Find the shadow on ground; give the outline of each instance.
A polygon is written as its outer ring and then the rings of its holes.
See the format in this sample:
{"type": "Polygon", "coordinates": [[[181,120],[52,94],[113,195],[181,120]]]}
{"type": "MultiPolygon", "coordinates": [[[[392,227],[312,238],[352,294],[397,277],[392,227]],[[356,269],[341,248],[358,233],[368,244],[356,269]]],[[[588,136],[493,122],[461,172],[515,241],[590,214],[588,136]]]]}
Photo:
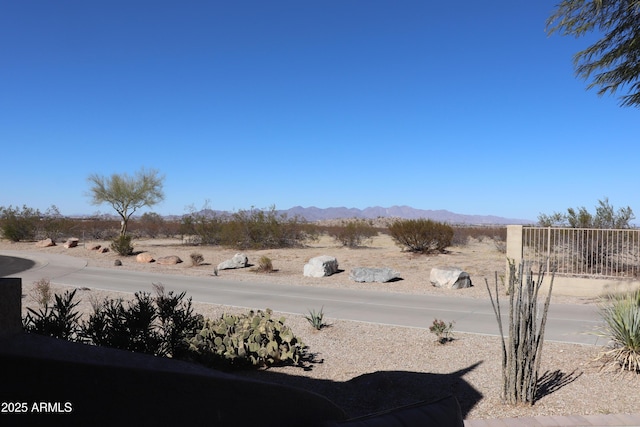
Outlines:
{"type": "Polygon", "coordinates": [[[464,369],[446,374],[439,374],[405,371],[379,371],[362,375],[345,382],[337,382],[281,373],[268,370],[262,371],[244,371],[236,374],[243,377],[251,378],[294,387],[319,394],[334,402],[339,406],[351,417],[356,417],[422,401],[431,401],[450,395],[455,396],[460,405],[463,417],[467,415],[476,404],[482,399],[483,395],[465,380],[464,376],[479,366],[483,362],[478,362],[464,369]]]}
{"type": "Polygon", "coordinates": [[[23,258],[7,256],[0,256],[0,277],[5,277],[14,275],[20,272],[28,270],[35,266],[35,262],[31,260],[23,258]]]}
{"type": "Polygon", "coordinates": [[[345,382],[312,379],[265,370],[228,374],[181,361],[64,341],[52,338],[23,333],[16,336],[0,338],[0,402],[26,403],[26,413],[0,413],[0,425],[174,425],[201,425],[234,426],[253,425],[276,426],[320,426],[331,420],[343,420],[422,401],[431,401],[452,395],[459,400],[463,417],[483,396],[462,378],[480,363],[450,374],[436,374],[396,371],[373,372],[345,382]]]}

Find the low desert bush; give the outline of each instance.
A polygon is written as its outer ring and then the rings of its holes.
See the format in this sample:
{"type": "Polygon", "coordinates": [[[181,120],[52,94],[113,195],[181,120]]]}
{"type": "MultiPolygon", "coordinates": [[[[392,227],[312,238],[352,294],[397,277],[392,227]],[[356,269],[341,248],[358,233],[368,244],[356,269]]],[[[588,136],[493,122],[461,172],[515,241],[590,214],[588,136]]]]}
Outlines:
{"type": "Polygon", "coordinates": [[[313,310],[309,310],[309,314],[305,318],[314,329],[320,330],[328,325],[324,320],[323,306],[319,311],[313,310]]]}
{"type": "Polygon", "coordinates": [[[73,301],[77,290],[71,292],[67,291],[62,295],[55,294],[52,306],[47,303],[37,309],[27,308],[28,312],[23,321],[23,329],[28,332],[73,341],[79,341],[81,333],[79,323],[80,315],[76,308],[80,301],[73,301]]]}
{"type": "Polygon", "coordinates": [[[194,252],[190,254],[190,258],[191,260],[192,266],[198,266],[202,264],[204,260],[203,254],[194,252]]]}
{"type": "Polygon", "coordinates": [[[34,287],[31,291],[30,296],[33,301],[38,304],[38,307],[43,308],[48,306],[53,297],[53,292],[50,283],[50,279],[43,278],[33,283],[34,287]]]}
{"type": "Polygon", "coordinates": [[[640,290],[630,293],[613,296],[601,306],[601,315],[605,323],[605,330],[601,335],[610,340],[609,349],[600,355],[600,360],[608,364],[618,365],[623,370],[640,372],[640,290]]]}
{"type": "Polygon", "coordinates": [[[0,230],[2,233],[2,237],[14,242],[34,240],[36,236],[41,214],[37,209],[30,208],[25,205],[20,209],[16,207],[0,207],[0,230]]]}
{"type": "Polygon", "coordinates": [[[290,328],[284,324],[285,318],[273,319],[271,309],[264,311],[251,311],[247,314],[234,315],[230,314],[224,314],[216,320],[206,319],[203,327],[190,341],[191,348],[193,357],[201,363],[216,368],[238,368],[250,366],[257,367],[301,363],[306,351],[305,345],[295,336],[290,328]]]}
{"type": "Polygon", "coordinates": [[[454,235],[452,241],[453,244],[459,246],[463,246],[467,245],[470,239],[475,239],[482,242],[485,238],[491,239],[496,242],[506,242],[506,226],[472,226],[460,225],[454,227],[454,235]]]}
{"type": "Polygon", "coordinates": [[[426,253],[444,252],[451,244],[454,233],[453,227],[443,223],[434,221],[427,219],[417,219],[413,220],[398,220],[393,222],[389,228],[389,232],[393,240],[401,247],[413,252],[426,253]]]}
{"type": "Polygon", "coordinates": [[[354,219],[348,220],[343,220],[340,225],[328,227],[327,234],[337,242],[345,246],[353,248],[358,247],[378,234],[378,232],[371,222],[363,219],[354,219]]]}
{"type": "Polygon", "coordinates": [[[432,333],[436,335],[438,343],[443,344],[448,342],[452,340],[453,326],[454,322],[445,323],[443,320],[435,319],[429,329],[432,333]]]}
{"type": "Polygon", "coordinates": [[[268,257],[263,255],[259,258],[258,265],[256,271],[266,273],[270,273],[274,271],[272,260],[268,257]]]}
{"type": "Polygon", "coordinates": [[[239,249],[267,249],[297,247],[302,246],[303,242],[317,237],[317,227],[296,216],[290,218],[285,214],[276,211],[274,206],[267,210],[254,209],[237,211],[223,224],[221,244],[239,249]]]}
{"type": "Polygon", "coordinates": [[[184,241],[187,235],[191,241],[206,245],[217,245],[221,243],[222,235],[222,229],[224,222],[224,218],[216,214],[209,209],[204,209],[198,212],[193,209],[190,213],[182,217],[179,231],[182,236],[184,241]]]}
{"type": "Polygon", "coordinates": [[[134,247],[131,243],[132,238],[128,235],[120,235],[113,240],[111,244],[111,249],[118,254],[122,256],[128,256],[133,254],[134,247]]]}

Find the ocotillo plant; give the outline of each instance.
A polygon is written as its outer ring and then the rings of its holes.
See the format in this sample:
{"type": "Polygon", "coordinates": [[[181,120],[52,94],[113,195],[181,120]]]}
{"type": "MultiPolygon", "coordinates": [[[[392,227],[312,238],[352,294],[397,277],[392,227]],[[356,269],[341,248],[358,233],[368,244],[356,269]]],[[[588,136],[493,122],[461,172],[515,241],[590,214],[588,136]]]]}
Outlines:
{"type": "Polygon", "coordinates": [[[538,294],[544,280],[544,271],[541,267],[536,281],[532,278],[533,274],[529,269],[525,277],[523,262],[516,271],[514,262],[509,261],[509,282],[508,286],[509,304],[509,333],[507,341],[503,333],[502,318],[498,295],[498,278],[496,272],[495,285],[495,300],[492,294],[487,280],[485,280],[502,339],[502,373],[503,385],[502,398],[504,402],[511,404],[525,403],[533,405],[536,397],[539,369],[543,344],[546,321],[552,291],[554,275],[552,273],[548,293],[538,322],[538,294]]]}

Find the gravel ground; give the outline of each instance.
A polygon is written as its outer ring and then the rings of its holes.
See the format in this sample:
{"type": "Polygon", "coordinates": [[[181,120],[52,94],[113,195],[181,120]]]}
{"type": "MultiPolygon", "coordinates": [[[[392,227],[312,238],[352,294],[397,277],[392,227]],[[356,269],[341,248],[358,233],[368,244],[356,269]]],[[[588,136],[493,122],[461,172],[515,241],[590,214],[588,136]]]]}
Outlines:
{"type": "MultiPolygon", "coordinates": [[[[326,396],[355,416],[422,400],[428,400],[453,393],[460,402],[466,419],[476,419],[547,415],[582,415],[616,413],[635,413],[640,411],[639,375],[603,369],[595,359],[603,348],[546,342],[543,349],[539,398],[534,406],[509,406],[501,403],[501,346],[499,338],[454,332],[454,341],[440,345],[428,329],[433,319],[425,319],[425,329],[405,328],[329,319],[330,326],[316,332],[302,315],[286,314],[286,322],[308,347],[311,358],[306,367],[282,367],[256,371],[243,371],[240,375],[301,387],[326,396]]],[[[402,252],[385,236],[378,236],[363,249],[344,249],[325,238],[303,249],[245,251],[251,263],[256,264],[261,255],[272,259],[276,272],[268,274],[254,272],[250,269],[221,271],[219,275],[229,279],[263,281],[312,286],[367,288],[395,292],[457,295],[476,298],[488,298],[484,282],[485,277],[493,284],[495,273],[504,274],[505,257],[491,240],[471,241],[465,246],[451,248],[450,253],[434,256],[417,256],[402,252]],[[455,291],[434,288],[428,284],[428,273],[433,266],[456,266],[468,271],[476,287],[455,291]],[[391,267],[400,272],[403,280],[384,284],[358,284],[348,280],[348,270],[356,266],[391,267]],[[335,256],[344,272],[330,277],[315,279],[302,277],[302,267],[310,257],[324,254],[335,256]]],[[[128,269],[213,277],[213,266],[235,254],[234,250],[185,246],[166,240],[135,241],[136,251],[150,252],[153,256],[178,255],[186,262],[173,266],[136,263],[134,257],[122,258],[110,252],[103,254],[88,250],[84,245],[97,242],[82,242],[81,247],[68,249],[61,247],[35,248],[33,243],[0,243],[2,249],[62,253],[85,258],[91,266],[128,269]],[[205,265],[191,267],[190,256],[194,251],[204,255],[205,265]],[[120,267],[113,266],[117,258],[124,264],[120,267]]],[[[130,298],[131,294],[118,295],[94,289],[82,289],[77,292],[82,301],[79,309],[90,312],[92,299],[102,300],[105,296],[130,298]]],[[[196,311],[208,317],[216,317],[225,312],[246,312],[239,308],[194,303],[196,311]]],[[[594,299],[554,296],[554,303],[594,304],[594,299]]],[[[35,305],[31,297],[33,284],[24,284],[24,308],[35,305]]],[[[53,286],[57,293],[64,291],[63,287],[53,286]]]]}

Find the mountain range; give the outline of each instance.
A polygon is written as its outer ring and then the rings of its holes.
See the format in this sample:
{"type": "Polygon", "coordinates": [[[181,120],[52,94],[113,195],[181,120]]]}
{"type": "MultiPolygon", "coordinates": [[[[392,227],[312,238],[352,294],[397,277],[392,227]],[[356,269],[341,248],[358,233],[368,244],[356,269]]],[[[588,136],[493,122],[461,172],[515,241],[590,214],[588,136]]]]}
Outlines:
{"type": "Polygon", "coordinates": [[[407,206],[394,206],[386,208],[377,206],[363,209],[340,207],[323,208],[296,206],[286,210],[278,210],[278,212],[287,214],[287,216],[291,217],[296,215],[302,217],[311,222],[323,220],[353,218],[373,219],[381,217],[390,217],[406,219],[414,219],[423,218],[431,220],[456,224],[496,225],[517,224],[532,224],[536,222],[531,220],[507,218],[491,215],[474,215],[454,213],[447,210],[428,210],[418,209],[407,206]]]}

